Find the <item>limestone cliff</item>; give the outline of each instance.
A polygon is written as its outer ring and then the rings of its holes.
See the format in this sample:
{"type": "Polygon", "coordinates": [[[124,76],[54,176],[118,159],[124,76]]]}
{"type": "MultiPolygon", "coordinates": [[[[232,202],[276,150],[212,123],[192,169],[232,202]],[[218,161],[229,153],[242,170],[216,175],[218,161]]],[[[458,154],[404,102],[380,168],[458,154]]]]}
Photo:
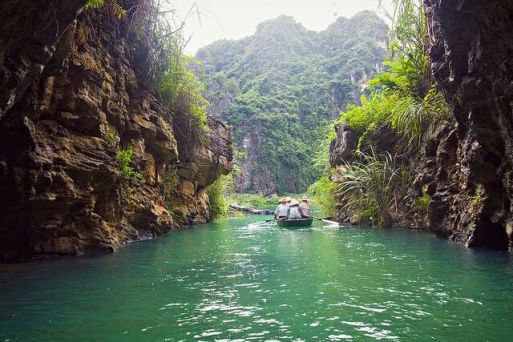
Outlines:
{"type": "MultiPolygon", "coordinates": [[[[84,10],[85,0],[2,1],[0,11],[0,261],[52,254],[79,254],[102,251],[111,251],[125,242],[149,238],[185,224],[209,221],[208,202],[205,187],[231,170],[231,132],[219,121],[209,118],[209,128],[200,140],[184,133],[183,113],[171,111],[162,105],[143,77],[149,65],[143,57],[147,47],[130,43],[130,16],[120,19],[107,9],[84,10]],[[123,172],[119,157],[120,151],[130,151],[129,167],[140,176],[128,179],[123,172]]],[[[124,1],[122,6],[134,5],[134,1],[124,1]]]]}
{"type": "Polygon", "coordinates": [[[428,0],[427,5],[431,44],[430,53],[433,73],[454,109],[454,116],[457,122],[456,128],[443,138],[458,142],[455,147],[446,151],[442,159],[445,163],[439,167],[440,172],[437,176],[438,184],[431,207],[431,223],[434,230],[471,246],[485,246],[505,248],[512,242],[513,220],[513,148],[513,60],[513,2],[499,0],[458,2],[443,0],[428,0]]]}
{"type": "MultiPolygon", "coordinates": [[[[422,189],[431,197],[425,220],[418,221],[419,214],[412,205],[402,208],[406,225],[424,228],[472,247],[482,246],[500,249],[511,248],[513,241],[513,99],[513,2],[500,0],[479,1],[425,0],[427,10],[431,66],[433,74],[452,109],[455,122],[442,122],[432,127],[419,153],[407,162],[417,177],[411,187],[413,196],[422,194],[422,189]]],[[[352,149],[352,135],[345,128],[339,127],[336,141],[332,145],[332,164],[337,167],[352,149]]]]}

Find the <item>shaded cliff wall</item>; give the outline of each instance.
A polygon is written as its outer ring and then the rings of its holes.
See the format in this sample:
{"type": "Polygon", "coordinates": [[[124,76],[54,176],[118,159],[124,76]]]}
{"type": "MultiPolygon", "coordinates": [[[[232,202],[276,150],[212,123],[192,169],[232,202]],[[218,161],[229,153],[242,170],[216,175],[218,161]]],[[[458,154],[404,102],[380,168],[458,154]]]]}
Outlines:
{"type": "MultiPolygon", "coordinates": [[[[471,247],[483,246],[500,249],[511,249],[513,238],[513,167],[513,59],[513,2],[499,0],[482,1],[426,0],[431,64],[433,74],[453,111],[454,121],[445,120],[430,126],[419,151],[401,161],[413,172],[415,179],[401,209],[402,219],[401,225],[428,230],[471,247]],[[424,193],[428,194],[431,200],[427,208],[419,209],[414,200],[424,193]]],[[[334,167],[339,167],[345,159],[350,158],[358,137],[347,127],[340,125],[337,129],[337,138],[331,145],[331,162],[334,167]]],[[[377,140],[385,144],[377,150],[393,151],[395,146],[390,146],[391,137],[386,134],[377,140]]],[[[348,220],[349,214],[342,209],[339,213],[340,219],[348,220]]]]}
{"type": "Polygon", "coordinates": [[[194,140],[191,135],[176,134],[184,130],[179,121],[186,113],[173,112],[161,104],[141,77],[148,68],[143,59],[133,57],[145,55],[145,46],[131,44],[129,26],[130,16],[120,20],[107,9],[83,10],[84,1],[7,1],[0,4],[0,203],[0,261],[49,254],[80,254],[104,250],[109,251],[128,241],[150,238],[183,224],[209,221],[208,202],[205,187],[231,170],[231,132],[219,121],[209,118],[209,130],[201,134],[204,138],[194,140]],[[118,158],[119,151],[133,152],[128,165],[141,177],[127,177],[118,158]]]}
{"type": "Polygon", "coordinates": [[[439,231],[471,246],[486,246],[505,248],[511,243],[513,224],[513,173],[513,149],[513,39],[513,2],[500,0],[482,1],[468,1],[426,0],[431,48],[429,52],[432,63],[432,70],[448,101],[454,108],[454,114],[457,124],[454,134],[458,142],[456,150],[452,151],[455,164],[447,172],[442,183],[457,183],[459,188],[445,190],[440,186],[435,194],[432,206],[432,226],[435,231],[439,231]]]}

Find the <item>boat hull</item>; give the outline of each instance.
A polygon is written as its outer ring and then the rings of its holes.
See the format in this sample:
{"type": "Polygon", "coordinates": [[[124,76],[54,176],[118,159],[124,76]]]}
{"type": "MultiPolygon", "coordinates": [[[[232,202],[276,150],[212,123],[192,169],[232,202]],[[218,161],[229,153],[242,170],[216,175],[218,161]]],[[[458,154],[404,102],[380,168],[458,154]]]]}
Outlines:
{"type": "Polygon", "coordinates": [[[277,220],[277,222],[278,226],[291,229],[307,227],[311,226],[313,219],[298,219],[294,220],[277,220]]]}

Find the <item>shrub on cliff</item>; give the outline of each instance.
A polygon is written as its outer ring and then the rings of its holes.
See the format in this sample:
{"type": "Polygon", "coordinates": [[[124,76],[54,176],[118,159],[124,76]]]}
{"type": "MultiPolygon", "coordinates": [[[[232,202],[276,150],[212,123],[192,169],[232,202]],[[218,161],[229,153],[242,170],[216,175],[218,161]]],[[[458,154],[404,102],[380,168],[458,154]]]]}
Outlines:
{"type": "Polygon", "coordinates": [[[335,139],[334,128],[332,124],[327,127],[327,138],[323,139],[317,148],[311,167],[313,169],[322,172],[322,176],[308,188],[307,192],[315,206],[319,208],[323,216],[335,217],[336,213],[336,208],[335,195],[339,188],[339,186],[331,180],[330,175],[332,171],[329,161],[330,148],[329,148],[331,140],[335,139]]]}
{"type": "Polygon", "coordinates": [[[312,199],[312,204],[319,208],[323,216],[332,217],[336,216],[336,209],[335,194],[339,188],[338,184],[334,183],[329,177],[328,175],[323,175],[321,178],[309,187],[307,192],[312,199]]]}
{"type": "Polygon", "coordinates": [[[153,89],[158,95],[164,104],[178,116],[187,116],[190,126],[202,130],[207,129],[207,116],[208,102],[202,95],[206,88],[198,79],[190,67],[193,59],[183,54],[183,50],[188,41],[183,37],[182,30],[184,23],[176,27],[170,17],[174,11],[171,4],[167,1],[145,0],[135,0],[132,5],[114,0],[87,0],[85,7],[89,9],[105,8],[118,17],[127,17],[128,31],[128,37],[133,48],[129,52],[137,68],[139,79],[153,89]]]}
{"type": "Polygon", "coordinates": [[[183,55],[181,51],[173,51],[173,54],[169,61],[169,71],[159,79],[158,88],[159,93],[165,105],[173,109],[178,114],[186,116],[188,118],[190,126],[203,130],[207,130],[207,117],[208,101],[204,98],[202,94],[205,90],[205,86],[196,76],[188,65],[194,62],[192,58],[187,56],[183,55]]]}
{"type": "Polygon", "coordinates": [[[221,176],[212,184],[206,188],[207,194],[209,198],[209,207],[210,219],[213,220],[221,218],[226,217],[228,211],[228,207],[225,200],[224,190],[225,176],[221,176]]]}
{"type": "MultiPolygon", "coordinates": [[[[390,40],[391,60],[385,62],[386,70],[376,75],[368,82],[372,93],[367,96],[362,97],[360,106],[348,106],[347,110],[343,112],[339,121],[345,123],[350,127],[364,133],[378,130],[386,126],[390,128],[405,139],[407,145],[418,145],[427,126],[435,121],[448,116],[449,112],[444,98],[437,88],[431,76],[425,45],[426,29],[425,16],[421,0],[397,0],[394,15],[389,16],[393,23],[390,40]]],[[[361,140],[365,139],[368,134],[363,134],[361,140]]]]}
{"type": "Polygon", "coordinates": [[[163,70],[162,70],[154,76],[154,85],[155,89],[163,103],[174,112],[175,117],[182,117],[187,118],[187,125],[195,129],[202,131],[207,130],[207,118],[208,102],[202,95],[205,91],[205,86],[196,76],[192,69],[195,60],[191,57],[184,54],[183,50],[187,42],[183,37],[180,30],[171,33],[161,32],[163,29],[158,29],[155,33],[155,38],[158,42],[160,50],[158,53],[165,57],[166,63],[163,70]]]}
{"type": "Polygon", "coordinates": [[[123,179],[130,181],[142,179],[142,174],[134,169],[132,165],[133,155],[133,148],[130,146],[126,148],[118,150],[116,154],[117,158],[119,164],[123,179]]]}
{"type": "Polygon", "coordinates": [[[367,133],[386,127],[390,128],[405,139],[407,145],[419,145],[428,125],[448,116],[449,111],[443,95],[438,91],[435,85],[431,85],[427,93],[423,95],[418,93],[415,84],[408,81],[407,68],[403,64],[409,64],[408,59],[401,57],[389,62],[390,69],[377,75],[369,82],[373,91],[370,95],[361,97],[361,105],[349,105],[346,111],[342,113],[338,123],[344,123],[353,129],[363,133],[361,140],[365,139],[367,133]]]}

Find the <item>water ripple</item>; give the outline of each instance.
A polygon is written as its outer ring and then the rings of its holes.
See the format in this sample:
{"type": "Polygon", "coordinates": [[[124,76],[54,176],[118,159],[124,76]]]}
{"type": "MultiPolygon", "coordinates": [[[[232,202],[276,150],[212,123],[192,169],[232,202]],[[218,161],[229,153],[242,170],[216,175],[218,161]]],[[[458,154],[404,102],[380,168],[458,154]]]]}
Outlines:
{"type": "Polygon", "coordinates": [[[312,230],[291,231],[278,229],[273,225],[257,223],[258,218],[229,220],[206,227],[172,233],[163,238],[125,248],[115,254],[95,259],[71,259],[51,264],[44,262],[17,266],[0,273],[0,340],[28,340],[57,341],[78,335],[85,340],[102,340],[216,341],[404,340],[508,340],[510,336],[509,324],[513,319],[513,261],[510,257],[486,252],[474,252],[424,234],[368,229],[327,229],[318,222],[312,230]]]}

